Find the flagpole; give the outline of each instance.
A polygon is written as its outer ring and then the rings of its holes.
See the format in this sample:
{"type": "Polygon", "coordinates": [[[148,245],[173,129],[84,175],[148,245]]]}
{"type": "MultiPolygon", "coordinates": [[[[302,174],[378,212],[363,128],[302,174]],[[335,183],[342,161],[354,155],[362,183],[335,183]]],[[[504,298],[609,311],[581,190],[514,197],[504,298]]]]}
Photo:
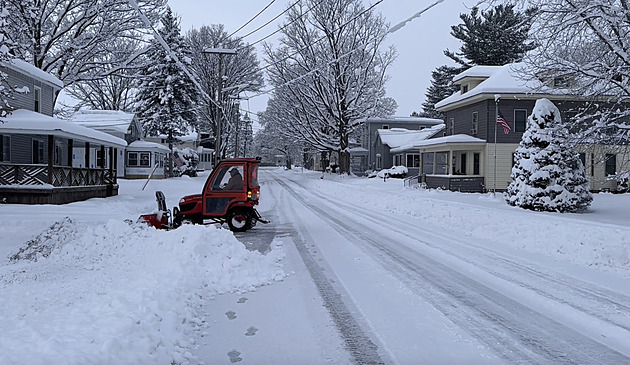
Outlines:
{"type": "Polygon", "coordinates": [[[494,94],[495,100],[495,108],[494,131],[494,163],[493,186],[493,197],[496,196],[496,185],[497,163],[497,135],[498,113],[498,104],[500,99],[500,95],[498,94],[494,94]]]}

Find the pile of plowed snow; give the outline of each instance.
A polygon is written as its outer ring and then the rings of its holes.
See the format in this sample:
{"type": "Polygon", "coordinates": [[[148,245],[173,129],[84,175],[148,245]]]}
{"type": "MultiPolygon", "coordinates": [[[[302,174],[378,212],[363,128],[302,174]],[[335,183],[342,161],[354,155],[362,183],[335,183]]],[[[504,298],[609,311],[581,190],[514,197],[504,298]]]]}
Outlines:
{"type": "Polygon", "coordinates": [[[281,265],[283,251],[279,244],[273,245],[272,251],[265,255],[247,250],[228,230],[207,226],[186,225],[174,231],[160,231],[149,227],[112,220],[105,224],[92,226],[65,218],[25,244],[0,269],[0,329],[0,364],[146,364],[197,363],[189,351],[194,345],[191,341],[193,331],[202,331],[204,327],[201,305],[219,293],[248,291],[286,277],[281,265]]]}

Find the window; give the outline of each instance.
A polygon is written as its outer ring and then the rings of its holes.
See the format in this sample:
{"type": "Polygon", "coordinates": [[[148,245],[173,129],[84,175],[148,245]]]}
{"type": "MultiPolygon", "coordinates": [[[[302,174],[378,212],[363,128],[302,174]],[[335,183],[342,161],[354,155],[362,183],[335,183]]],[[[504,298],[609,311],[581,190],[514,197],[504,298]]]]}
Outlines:
{"type": "Polygon", "coordinates": [[[480,175],[480,153],[474,153],[473,158],[473,175],[480,175]]]}
{"type": "Polygon", "coordinates": [[[399,154],[394,156],[394,166],[401,166],[402,164],[402,155],[399,154]]]}
{"type": "Polygon", "coordinates": [[[516,162],[516,153],[513,152],[511,155],[511,167],[514,167],[516,162]]]}
{"type": "Polygon", "coordinates": [[[461,93],[463,94],[467,92],[468,92],[469,87],[466,83],[466,85],[461,85],[461,93]]]}
{"type": "Polygon", "coordinates": [[[33,139],[32,142],[32,163],[35,164],[41,164],[45,163],[44,156],[44,144],[43,142],[39,140],[33,139]]]}
{"type": "Polygon", "coordinates": [[[450,118],[449,123],[449,135],[454,135],[454,118],[450,118]]]}
{"type": "Polygon", "coordinates": [[[605,174],[608,176],[612,175],[616,175],[616,155],[614,154],[606,154],[605,159],[606,157],[605,164],[605,174]]]}
{"type": "Polygon", "coordinates": [[[62,146],[56,142],[54,148],[54,164],[60,166],[58,165],[63,165],[62,156],[63,158],[62,147],[62,146]]]}
{"type": "Polygon", "coordinates": [[[382,129],[389,129],[389,125],[384,125],[383,124],[382,129]]]}
{"type": "Polygon", "coordinates": [[[594,162],[595,158],[593,153],[591,153],[590,168],[591,166],[591,176],[594,176],[594,162]]]}
{"type": "Polygon", "coordinates": [[[448,153],[444,152],[438,152],[437,154],[436,152],[435,170],[436,174],[440,174],[445,175],[448,173],[448,160],[447,162],[448,153]]]}
{"type": "Polygon", "coordinates": [[[10,136],[8,136],[0,135],[0,162],[10,162],[10,136]]]}
{"type": "Polygon", "coordinates": [[[472,115],[472,126],[471,133],[472,135],[476,135],[478,132],[478,112],[473,112],[472,115]]]}
{"type": "Polygon", "coordinates": [[[418,154],[407,154],[406,157],[406,167],[417,168],[419,167],[420,163],[420,155],[418,154]]]}
{"type": "Polygon", "coordinates": [[[423,160],[422,158],[423,163],[422,172],[425,174],[433,174],[434,154],[432,153],[424,153],[423,156],[423,160]]]}
{"type": "Polygon", "coordinates": [[[105,157],[101,150],[99,149],[96,150],[97,167],[104,168],[105,166],[105,157]]]}
{"type": "Polygon", "coordinates": [[[128,152],[127,155],[127,166],[130,167],[150,167],[150,152],[128,152]]]}
{"type": "Polygon", "coordinates": [[[460,156],[461,161],[460,162],[460,168],[459,173],[465,175],[467,174],[467,155],[466,153],[462,153],[460,156]]]}
{"type": "Polygon", "coordinates": [[[527,114],[527,110],[520,109],[516,109],[515,111],[514,109],[514,132],[524,132],[526,129],[527,114]]]}
{"type": "Polygon", "coordinates": [[[37,86],[35,86],[34,89],[34,111],[37,112],[41,112],[41,88],[37,86]]]}
{"type": "Polygon", "coordinates": [[[584,153],[579,153],[579,157],[581,161],[583,166],[586,167],[586,154],[584,153]]]}

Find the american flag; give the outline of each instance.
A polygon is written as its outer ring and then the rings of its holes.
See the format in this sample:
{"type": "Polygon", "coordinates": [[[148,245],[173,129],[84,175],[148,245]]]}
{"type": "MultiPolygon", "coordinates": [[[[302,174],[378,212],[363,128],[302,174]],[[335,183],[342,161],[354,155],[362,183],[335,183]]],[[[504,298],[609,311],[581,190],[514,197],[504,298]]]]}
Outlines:
{"type": "Polygon", "coordinates": [[[509,133],[511,130],[511,128],[506,120],[502,114],[500,110],[498,110],[497,123],[501,124],[501,125],[503,128],[504,134],[509,134],[509,133]]]}

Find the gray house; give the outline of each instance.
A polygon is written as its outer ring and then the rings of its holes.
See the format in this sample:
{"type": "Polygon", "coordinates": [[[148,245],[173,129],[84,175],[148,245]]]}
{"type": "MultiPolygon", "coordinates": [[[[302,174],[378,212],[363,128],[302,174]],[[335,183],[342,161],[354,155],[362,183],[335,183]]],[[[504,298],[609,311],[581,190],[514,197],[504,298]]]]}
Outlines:
{"type": "Polygon", "coordinates": [[[49,74],[25,62],[13,59],[11,63],[0,63],[0,70],[8,75],[8,83],[16,89],[15,99],[10,101],[11,114],[0,120],[0,201],[6,203],[39,204],[61,204],[90,198],[117,195],[116,171],[117,151],[124,148],[127,144],[125,140],[105,133],[52,117],[53,109],[57,96],[63,85],[61,81],[49,74]],[[84,158],[77,162],[76,157],[80,152],[84,158]]]}
{"type": "Polygon", "coordinates": [[[420,154],[412,147],[421,142],[436,136],[441,136],[445,128],[445,124],[438,124],[431,127],[418,130],[410,130],[403,128],[378,129],[375,142],[371,150],[376,155],[376,165],[383,169],[388,169],[394,166],[403,166],[407,167],[409,176],[418,175],[420,172],[420,154]]]}
{"type": "Polygon", "coordinates": [[[442,120],[429,118],[407,117],[401,117],[394,116],[381,118],[379,117],[365,119],[360,135],[360,147],[351,150],[351,164],[353,171],[357,171],[364,172],[368,170],[379,170],[385,168],[385,164],[390,167],[393,161],[384,161],[382,153],[374,148],[377,142],[379,129],[384,129],[401,128],[409,130],[420,130],[445,123],[442,120]],[[381,154],[380,158],[377,154],[381,154]]]}
{"type": "MultiPolygon", "coordinates": [[[[526,80],[520,76],[523,64],[511,64],[503,66],[475,66],[454,77],[453,82],[460,87],[460,91],[437,103],[435,109],[445,113],[446,130],[445,137],[433,139],[430,143],[426,142],[415,144],[414,148],[421,156],[425,181],[429,187],[440,187],[452,190],[460,190],[462,181],[473,182],[476,191],[505,190],[511,181],[510,174],[514,163],[513,156],[526,128],[526,122],[533,109],[536,100],[546,98],[552,101],[560,110],[565,121],[575,116],[577,109],[587,105],[587,100],[578,96],[566,94],[567,79],[550,79],[543,77],[533,80],[526,80]],[[496,120],[497,108],[512,129],[506,134],[496,120]]],[[[627,156],[619,156],[608,151],[605,146],[583,145],[581,157],[591,184],[591,189],[595,191],[615,188],[616,182],[608,178],[615,174],[620,165],[628,160],[627,156]]]]}

